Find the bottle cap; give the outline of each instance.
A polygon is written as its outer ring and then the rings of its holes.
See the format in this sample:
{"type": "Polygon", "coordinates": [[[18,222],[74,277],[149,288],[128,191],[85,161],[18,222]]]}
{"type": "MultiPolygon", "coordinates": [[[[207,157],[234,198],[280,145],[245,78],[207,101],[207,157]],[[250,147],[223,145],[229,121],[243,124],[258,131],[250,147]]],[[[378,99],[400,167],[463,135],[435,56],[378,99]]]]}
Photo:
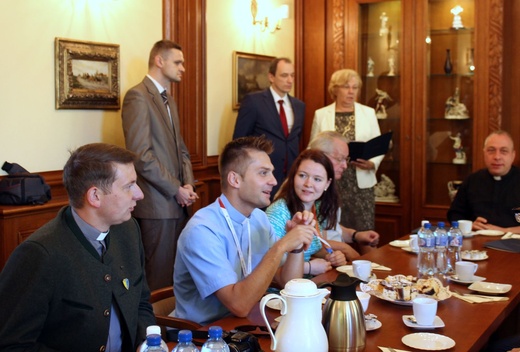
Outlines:
{"type": "Polygon", "coordinates": [[[212,338],[221,338],[222,336],[222,328],[219,326],[211,326],[208,331],[209,337],[212,338]]]}
{"type": "Polygon", "coordinates": [[[152,326],[148,326],[146,330],[146,336],[154,334],[155,335],[161,335],[161,330],[160,326],[154,325],[150,325],[152,326]]]}
{"type": "Polygon", "coordinates": [[[439,221],[438,224],[438,228],[443,228],[445,225],[445,223],[441,221],[439,221]]]}
{"type": "Polygon", "coordinates": [[[178,334],[178,342],[191,342],[192,340],[192,332],[189,330],[180,330],[178,334]]]}
{"type": "Polygon", "coordinates": [[[427,229],[431,228],[431,224],[428,222],[424,224],[424,228],[427,229]]]}
{"type": "Polygon", "coordinates": [[[458,221],[452,221],[452,227],[458,227],[458,221]]]}
{"type": "Polygon", "coordinates": [[[160,346],[161,344],[161,335],[151,334],[152,335],[148,335],[146,339],[148,347],[149,346],[160,346]]]}

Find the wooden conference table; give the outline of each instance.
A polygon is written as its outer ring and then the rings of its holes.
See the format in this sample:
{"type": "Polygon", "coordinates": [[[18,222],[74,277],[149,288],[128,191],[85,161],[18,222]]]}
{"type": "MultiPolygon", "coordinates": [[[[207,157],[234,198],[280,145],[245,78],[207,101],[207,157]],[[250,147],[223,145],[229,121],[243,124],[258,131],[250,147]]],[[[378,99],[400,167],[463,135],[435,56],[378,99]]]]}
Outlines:
{"type": "MultiPolygon", "coordinates": [[[[471,238],[465,238],[463,244],[463,250],[487,250],[488,259],[476,262],[478,266],[476,275],[486,277],[488,282],[511,284],[513,288],[503,296],[509,297],[509,301],[472,304],[453,297],[439,303],[437,315],[444,321],[445,327],[427,331],[447,336],[454,340],[456,344],[450,351],[480,351],[487,343],[491,335],[511,313],[517,312],[520,300],[520,277],[518,273],[520,258],[519,254],[484,248],[484,243],[501,238],[478,235],[471,238]]],[[[421,331],[406,326],[402,320],[402,315],[412,315],[412,306],[401,306],[371,296],[367,312],[375,314],[382,325],[379,329],[367,332],[366,339],[366,351],[379,351],[378,346],[415,351],[401,342],[401,338],[405,335],[421,331]]],[[[388,267],[393,271],[373,271],[379,279],[390,275],[403,274],[417,276],[416,264],[418,255],[387,244],[361,257],[388,267]]],[[[227,330],[231,330],[240,325],[265,325],[257,304],[247,318],[226,317],[210,325],[218,325],[227,330]]],[[[334,269],[316,277],[312,280],[317,283],[334,281],[339,273],[334,269]]],[[[449,285],[451,290],[463,293],[471,292],[466,285],[448,281],[444,285],[449,285]]],[[[270,351],[270,338],[259,338],[260,342],[264,351],[270,351]]],[[[265,308],[272,322],[279,312],[269,308],[265,308]]],[[[401,239],[408,239],[407,235],[401,239]]]]}

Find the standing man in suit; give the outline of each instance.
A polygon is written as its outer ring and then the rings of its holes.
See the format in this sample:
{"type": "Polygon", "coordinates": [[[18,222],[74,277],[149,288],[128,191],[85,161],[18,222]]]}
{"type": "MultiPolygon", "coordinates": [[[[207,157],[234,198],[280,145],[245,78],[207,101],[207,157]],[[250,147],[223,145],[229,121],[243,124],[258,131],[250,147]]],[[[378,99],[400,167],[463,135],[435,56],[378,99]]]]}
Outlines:
{"type": "Polygon", "coordinates": [[[300,100],[288,95],[292,88],[294,80],[294,66],[288,58],[276,58],[270,65],[268,77],[271,84],[270,88],[263,91],[253,93],[246,95],[241,103],[234,130],[233,139],[246,136],[257,136],[264,135],[273,142],[274,152],[270,155],[271,161],[274,166],[274,175],[278,184],[273,188],[271,195],[271,201],[287,174],[287,173],[300,151],[300,140],[304,122],[305,104],[300,100]]]}
{"type": "Polygon", "coordinates": [[[137,154],[138,158],[136,169],[138,176],[137,182],[146,197],[137,205],[133,214],[138,221],[142,231],[142,238],[145,251],[147,280],[151,290],[173,285],[173,268],[178,237],[187,219],[187,207],[193,204],[198,197],[193,186],[194,180],[190,156],[180,132],[180,125],[177,106],[172,97],[166,91],[171,82],[180,82],[185,69],[182,49],[178,44],[168,40],[161,40],[154,45],[150,52],[148,73],[141,83],[129,90],[124,99],[122,113],[122,118],[126,147],[137,154]]]}

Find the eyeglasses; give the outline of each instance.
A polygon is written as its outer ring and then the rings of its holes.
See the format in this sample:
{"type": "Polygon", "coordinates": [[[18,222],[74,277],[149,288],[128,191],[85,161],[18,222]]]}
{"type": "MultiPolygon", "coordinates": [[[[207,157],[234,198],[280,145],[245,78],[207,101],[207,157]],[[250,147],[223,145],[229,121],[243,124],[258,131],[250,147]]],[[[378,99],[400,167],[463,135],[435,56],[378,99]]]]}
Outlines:
{"type": "Polygon", "coordinates": [[[340,157],[330,154],[327,153],[326,155],[332,159],[339,163],[346,162],[348,164],[350,161],[351,160],[349,156],[345,157],[342,156],[340,157]]]}

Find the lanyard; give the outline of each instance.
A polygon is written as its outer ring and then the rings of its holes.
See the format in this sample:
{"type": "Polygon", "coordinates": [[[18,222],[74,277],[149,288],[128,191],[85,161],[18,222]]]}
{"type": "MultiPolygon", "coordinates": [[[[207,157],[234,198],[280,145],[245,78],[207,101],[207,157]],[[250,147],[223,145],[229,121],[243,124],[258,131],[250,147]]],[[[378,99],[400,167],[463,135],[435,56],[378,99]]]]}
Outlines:
{"type": "Polygon", "coordinates": [[[243,253],[241,247],[240,243],[236,234],[235,230],[228,212],[224,204],[220,198],[218,200],[220,205],[220,209],[222,213],[225,218],[229,228],[231,232],[236,246],[242,269],[244,276],[247,277],[251,272],[251,244],[250,225],[249,220],[246,218],[248,233],[248,241],[249,245],[248,250],[248,262],[246,267],[246,265],[243,253]]]}

